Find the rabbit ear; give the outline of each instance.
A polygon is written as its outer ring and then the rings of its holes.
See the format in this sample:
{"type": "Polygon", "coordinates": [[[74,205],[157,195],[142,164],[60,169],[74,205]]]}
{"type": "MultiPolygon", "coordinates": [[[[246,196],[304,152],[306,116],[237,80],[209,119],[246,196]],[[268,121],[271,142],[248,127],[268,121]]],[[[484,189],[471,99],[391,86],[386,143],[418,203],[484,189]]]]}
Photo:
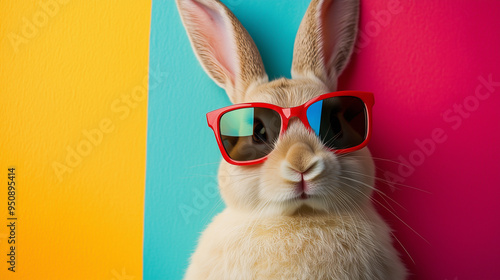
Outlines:
{"type": "Polygon", "coordinates": [[[302,21],[295,41],[294,54],[292,68],[292,78],[301,78],[314,76],[320,79],[331,90],[336,90],[337,80],[338,77],[344,69],[352,53],[357,34],[359,13],[359,0],[312,0],[302,21]]]}
{"type": "Polygon", "coordinates": [[[176,0],[179,12],[186,30],[193,49],[205,72],[221,87],[225,89],[231,101],[235,103],[243,101],[245,92],[252,84],[268,82],[268,78],[263,65],[261,57],[251,37],[231,11],[218,0],[176,0]]]}

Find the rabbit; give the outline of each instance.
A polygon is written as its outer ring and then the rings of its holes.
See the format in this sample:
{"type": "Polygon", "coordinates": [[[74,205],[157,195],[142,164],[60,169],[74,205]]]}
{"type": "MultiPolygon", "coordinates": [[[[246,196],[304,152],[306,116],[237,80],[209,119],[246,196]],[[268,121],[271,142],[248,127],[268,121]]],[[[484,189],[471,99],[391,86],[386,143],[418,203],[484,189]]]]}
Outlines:
{"type": "MultiPolygon", "coordinates": [[[[275,143],[266,161],[255,165],[236,166],[222,160],[219,166],[218,176],[220,193],[226,205],[225,209],[213,219],[202,235],[185,274],[185,279],[365,279],[398,280],[407,278],[407,271],[392,243],[391,230],[376,211],[370,198],[374,189],[375,167],[369,149],[365,147],[350,153],[339,155],[325,148],[318,136],[306,129],[300,121],[290,121],[287,131],[275,143]],[[304,200],[290,200],[300,177],[318,197],[304,200]]],[[[249,34],[231,11],[218,0],[176,0],[177,7],[195,55],[210,78],[225,90],[232,103],[264,102],[287,108],[298,106],[321,94],[336,91],[338,77],[346,66],[353,51],[358,28],[359,0],[312,0],[300,25],[295,42],[291,72],[293,79],[281,78],[269,82],[260,54],[249,34]]]]}

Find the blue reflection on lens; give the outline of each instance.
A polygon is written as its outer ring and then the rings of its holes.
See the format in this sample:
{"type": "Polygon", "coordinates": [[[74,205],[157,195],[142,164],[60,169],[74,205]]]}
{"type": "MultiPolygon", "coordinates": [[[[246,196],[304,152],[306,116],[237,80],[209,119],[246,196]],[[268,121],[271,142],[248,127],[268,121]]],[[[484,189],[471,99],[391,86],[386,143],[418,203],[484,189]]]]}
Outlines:
{"type": "Polygon", "coordinates": [[[244,108],[228,112],[223,115],[220,120],[220,133],[225,136],[241,137],[245,136],[249,136],[253,135],[254,109],[255,108],[244,108]]]}
{"type": "Polygon", "coordinates": [[[310,125],[310,126],[317,135],[319,135],[320,131],[321,116],[323,103],[323,99],[310,105],[307,110],[307,118],[310,125]]]}

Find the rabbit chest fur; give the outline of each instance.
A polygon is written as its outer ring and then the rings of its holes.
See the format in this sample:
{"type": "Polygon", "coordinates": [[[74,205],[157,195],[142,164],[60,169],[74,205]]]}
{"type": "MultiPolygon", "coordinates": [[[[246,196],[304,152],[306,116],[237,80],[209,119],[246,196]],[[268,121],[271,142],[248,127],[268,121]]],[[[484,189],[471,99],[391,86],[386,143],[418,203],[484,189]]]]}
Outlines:
{"type": "Polygon", "coordinates": [[[404,279],[405,269],[400,265],[396,251],[392,247],[388,228],[374,212],[369,212],[365,215],[288,216],[253,219],[230,210],[226,210],[216,217],[201,237],[198,249],[192,257],[192,263],[187,272],[185,279],[346,279],[385,279],[404,279]]]}

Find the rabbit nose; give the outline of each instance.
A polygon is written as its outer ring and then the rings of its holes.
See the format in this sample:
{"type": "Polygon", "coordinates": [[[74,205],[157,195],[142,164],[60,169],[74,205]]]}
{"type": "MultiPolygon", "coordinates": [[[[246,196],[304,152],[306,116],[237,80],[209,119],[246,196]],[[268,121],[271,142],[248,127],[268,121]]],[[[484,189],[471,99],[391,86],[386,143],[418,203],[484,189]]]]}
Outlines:
{"type": "Polygon", "coordinates": [[[286,179],[294,182],[298,182],[302,180],[302,177],[305,180],[311,180],[318,176],[324,169],[324,164],[323,159],[315,154],[312,148],[308,145],[304,143],[294,143],[289,149],[286,155],[286,157],[281,166],[281,170],[282,176],[286,179]]]}

